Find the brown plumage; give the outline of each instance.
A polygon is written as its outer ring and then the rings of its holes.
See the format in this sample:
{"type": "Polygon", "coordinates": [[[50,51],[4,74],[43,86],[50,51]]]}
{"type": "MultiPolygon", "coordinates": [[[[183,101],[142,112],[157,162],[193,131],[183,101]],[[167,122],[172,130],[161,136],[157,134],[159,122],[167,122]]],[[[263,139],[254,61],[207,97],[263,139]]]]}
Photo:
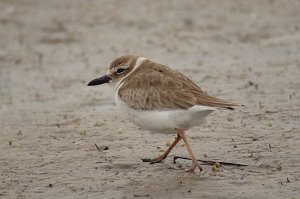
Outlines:
{"type": "Polygon", "coordinates": [[[239,105],[234,103],[229,102],[210,96],[201,90],[200,87],[187,77],[178,72],[167,67],[153,62],[149,60],[145,60],[131,75],[122,80],[122,84],[119,89],[119,97],[131,107],[137,110],[153,110],[176,109],[187,109],[193,106],[200,105],[219,108],[233,109],[233,107],[239,105]]]}

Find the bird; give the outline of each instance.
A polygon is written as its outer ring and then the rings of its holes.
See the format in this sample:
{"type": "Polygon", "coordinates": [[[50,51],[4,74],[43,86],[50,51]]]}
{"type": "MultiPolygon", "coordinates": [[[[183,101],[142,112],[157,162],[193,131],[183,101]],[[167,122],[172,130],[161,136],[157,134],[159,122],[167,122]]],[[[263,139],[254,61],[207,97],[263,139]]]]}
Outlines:
{"type": "Polygon", "coordinates": [[[202,125],[208,115],[214,111],[221,109],[233,110],[239,104],[223,100],[212,96],[203,91],[196,83],[186,76],[181,73],[166,66],[155,62],[145,57],[134,55],[123,55],[113,60],[110,65],[106,74],[89,82],[86,86],[93,86],[107,84],[114,86],[114,100],[117,108],[123,116],[143,129],[154,132],[166,134],[176,134],[176,138],[166,151],[158,157],[151,159],[144,159],[145,162],[156,163],[162,162],[169,154],[179,141],[183,140],[185,146],[192,160],[192,165],[187,171],[193,173],[197,167],[201,172],[202,169],[195,156],[189,143],[186,131],[193,127],[202,125]]]}

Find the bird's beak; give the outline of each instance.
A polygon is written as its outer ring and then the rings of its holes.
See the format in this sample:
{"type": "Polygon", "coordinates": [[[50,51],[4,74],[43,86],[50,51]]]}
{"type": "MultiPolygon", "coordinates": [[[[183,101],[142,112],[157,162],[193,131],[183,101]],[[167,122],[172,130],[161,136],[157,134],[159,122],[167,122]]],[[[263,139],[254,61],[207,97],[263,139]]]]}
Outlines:
{"type": "Polygon", "coordinates": [[[100,85],[106,83],[107,83],[112,79],[107,75],[105,75],[99,78],[97,78],[91,81],[86,85],[88,86],[93,86],[100,85]]]}

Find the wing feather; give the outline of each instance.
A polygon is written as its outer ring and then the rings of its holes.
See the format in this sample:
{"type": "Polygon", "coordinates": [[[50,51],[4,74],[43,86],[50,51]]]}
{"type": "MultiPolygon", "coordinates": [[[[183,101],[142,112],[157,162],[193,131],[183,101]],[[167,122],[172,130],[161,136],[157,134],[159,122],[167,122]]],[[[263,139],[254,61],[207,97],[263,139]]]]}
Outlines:
{"type": "Polygon", "coordinates": [[[147,67],[140,66],[138,70],[133,73],[125,80],[119,90],[119,97],[124,101],[132,108],[139,110],[151,110],[174,109],[187,109],[193,106],[198,105],[233,109],[237,104],[229,102],[210,96],[204,92],[190,79],[180,73],[165,66],[156,64],[148,65],[152,63],[147,63],[147,67]]]}

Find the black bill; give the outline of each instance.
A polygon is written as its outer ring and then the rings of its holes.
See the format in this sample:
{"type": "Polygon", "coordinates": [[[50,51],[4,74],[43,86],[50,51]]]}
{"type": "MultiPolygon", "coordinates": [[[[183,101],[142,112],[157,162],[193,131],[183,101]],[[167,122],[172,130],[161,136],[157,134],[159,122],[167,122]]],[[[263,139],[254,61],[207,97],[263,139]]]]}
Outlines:
{"type": "Polygon", "coordinates": [[[93,80],[88,83],[87,86],[93,86],[100,85],[106,83],[108,83],[111,79],[109,76],[105,75],[101,77],[93,80]]]}

